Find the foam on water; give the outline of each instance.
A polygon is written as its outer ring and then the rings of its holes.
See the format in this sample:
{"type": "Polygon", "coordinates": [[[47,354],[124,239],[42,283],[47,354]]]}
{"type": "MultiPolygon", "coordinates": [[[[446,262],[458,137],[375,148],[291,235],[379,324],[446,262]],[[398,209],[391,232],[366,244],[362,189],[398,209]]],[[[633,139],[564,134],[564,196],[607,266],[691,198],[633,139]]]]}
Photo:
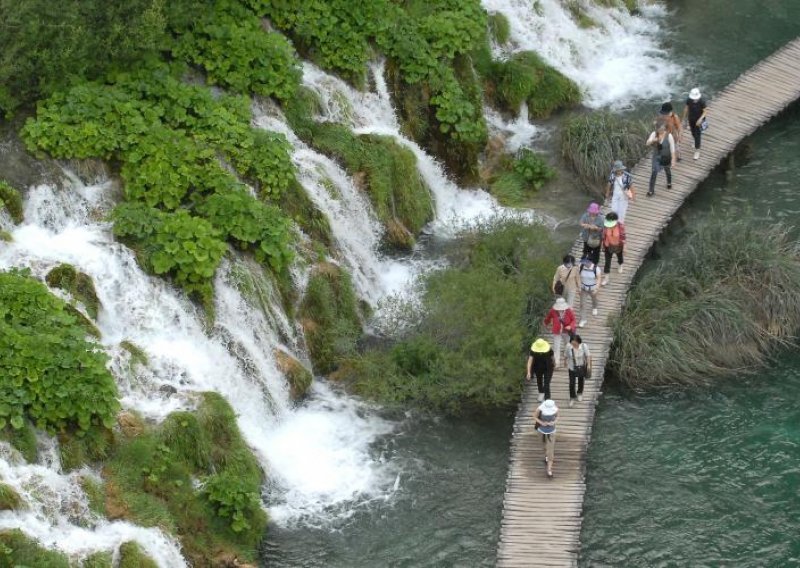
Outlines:
{"type": "Polygon", "coordinates": [[[640,16],[632,16],[624,9],[599,7],[589,2],[580,5],[596,25],[582,28],[561,0],[482,0],[483,7],[490,13],[501,13],[508,19],[510,26],[510,43],[505,46],[493,46],[494,55],[501,59],[521,51],[535,51],[547,62],[575,81],[585,93],[584,103],[593,108],[608,106],[625,109],[638,99],[665,99],[670,96],[672,86],[681,75],[681,67],[671,60],[666,49],[660,45],[664,31],[659,20],[666,14],[665,8],[658,4],[643,4],[640,16]]]}

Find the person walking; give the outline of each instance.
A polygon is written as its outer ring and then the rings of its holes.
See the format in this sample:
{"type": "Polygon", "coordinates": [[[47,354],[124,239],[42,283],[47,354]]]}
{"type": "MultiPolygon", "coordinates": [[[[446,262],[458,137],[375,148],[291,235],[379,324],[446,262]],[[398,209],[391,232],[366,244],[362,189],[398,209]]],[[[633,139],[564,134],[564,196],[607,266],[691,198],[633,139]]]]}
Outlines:
{"type": "Polygon", "coordinates": [[[558,408],[555,402],[551,399],[546,399],[542,404],[538,406],[535,412],[534,419],[537,430],[541,433],[545,452],[546,472],[548,478],[553,478],[554,454],[556,429],[556,425],[558,418],[558,408]]]}
{"type": "Polygon", "coordinates": [[[681,159],[680,144],[682,137],[682,119],[675,114],[672,103],[668,101],[662,104],[656,122],[656,126],[663,124],[667,127],[667,131],[672,135],[675,142],[676,161],[680,163],[681,159]]]}
{"type": "Polygon", "coordinates": [[[658,174],[662,169],[665,171],[667,180],[667,189],[671,189],[672,185],[672,174],[671,169],[675,164],[675,144],[674,139],[663,124],[658,126],[656,130],[651,133],[646,142],[647,146],[653,146],[652,163],[652,171],[647,196],[653,196],[655,189],[655,185],[658,174]]]}
{"type": "Polygon", "coordinates": [[[617,160],[614,164],[608,180],[608,185],[605,195],[606,201],[611,195],[611,209],[617,214],[620,221],[624,221],[629,203],[635,199],[634,189],[632,183],[632,176],[626,169],[623,161],[617,160]]]}
{"type": "Polygon", "coordinates": [[[601,286],[608,285],[612,257],[615,253],[617,255],[618,267],[618,273],[624,272],[624,265],[623,252],[626,238],[624,224],[618,219],[617,214],[612,211],[605,217],[603,237],[603,246],[605,261],[601,286]]]}
{"type": "Polygon", "coordinates": [[[578,268],[574,256],[568,254],[563,257],[563,263],[557,267],[552,281],[551,289],[556,296],[560,296],[564,298],[569,306],[573,308],[575,298],[580,284],[578,276],[578,268]]]}
{"type": "Polygon", "coordinates": [[[554,353],[548,342],[542,338],[537,338],[531,345],[530,352],[527,361],[527,370],[526,381],[530,381],[533,373],[536,377],[538,393],[538,401],[540,402],[550,397],[550,385],[555,365],[555,358],[554,353]]]}
{"type": "Polygon", "coordinates": [[[600,280],[600,271],[598,265],[588,258],[581,259],[581,265],[579,271],[579,277],[581,282],[580,295],[580,321],[577,327],[582,328],[586,325],[587,321],[586,311],[590,299],[592,304],[592,316],[598,315],[598,287],[600,280]]]}
{"type": "Polygon", "coordinates": [[[688,119],[690,130],[694,140],[694,152],[693,159],[696,160],[700,158],[701,139],[703,122],[706,117],[707,105],[698,88],[692,88],[686,101],[682,116],[682,121],[688,119]]]}
{"type": "Polygon", "coordinates": [[[544,319],[544,324],[549,327],[553,335],[553,346],[555,354],[555,368],[558,368],[563,354],[562,347],[563,339],[568,337],[576,331],[575,325],[576,319],[573,311],[569,305],[563,297],[559,297],[547,314],[544,319]]]}
{"type": "Polygon", "coordinates": [[[599,204],[592,202],[580,219],[579,223],[581,227],[581,238],[584,243],[583,252],[582,256],[591,258],[595,264],[599,263],[601,241],[603,226],[603,217],[600,212],[600,208],[599,204]]]}
{"type": "Polygon", "coordinates": [[[569,406],[573,408],[576,398],[578,402],[582,402],[583,396],[584,385],[586,378],[591,376],[591,366],[592,364],[591,355],[587,345],[582,342],[582,338],[577,334],[572,336],[569,346],[567,348],[565,357],[568,370],[569,380],[569,395],[570,397],[569,406]]]}

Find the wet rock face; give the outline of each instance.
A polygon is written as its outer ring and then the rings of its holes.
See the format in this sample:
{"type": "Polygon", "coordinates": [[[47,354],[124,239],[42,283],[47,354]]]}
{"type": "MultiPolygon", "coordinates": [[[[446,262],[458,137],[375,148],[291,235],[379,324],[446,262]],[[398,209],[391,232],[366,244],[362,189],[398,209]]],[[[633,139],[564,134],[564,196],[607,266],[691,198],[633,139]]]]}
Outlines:
{"type": "Polygon", "coordinates": [[[18,130],[22,125],[23,121],[19,119],[9,123],[0,120],[0,177],[24,195],[29,187],[44,183],[56,183],[63,179],[63,174],[55,161],[47,158],[43,159],[38,159],[28,152],[18,134],[18,130]]]}

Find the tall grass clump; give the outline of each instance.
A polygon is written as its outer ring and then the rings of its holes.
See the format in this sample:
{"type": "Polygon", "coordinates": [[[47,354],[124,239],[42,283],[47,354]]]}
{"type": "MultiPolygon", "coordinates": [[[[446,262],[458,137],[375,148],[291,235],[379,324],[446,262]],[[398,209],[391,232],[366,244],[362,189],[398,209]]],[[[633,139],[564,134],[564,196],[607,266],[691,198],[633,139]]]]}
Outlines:
{"type": "Polygon", "coordinates": [[[790,236],[787,228],[779,224],[765,222],[746,215],[741,221],[719,216],[702,222],[681,240],[671,257],[645,274],[629,295],[626,309],[614,325],[614,342],[609,364],[613,374],[624,384],[634,387],[703,383],[721,375],[750,370],[761,364],[772,349],[792,341],[800,325],[800,243],[790,236]]]}
{"type": "Polygon", "coordinates": [[[607,178],[615,160],[622,160],[627,166],[631,167],[648,152],[645,141],[650,129],[645,121],[624,119],[609,112],[594,112],[573,116],[563,123],[561,136],[561,155],[585,184],[599,189],[607,178]]]}
{"type": "Polygon", "coordinates": [[[522,206],[548,181],[554,178],[556,174],[555,170],[550,167],[542,156],[525,147],[514,156],[503,155],[499,161],[498,166],[489,179],[490,191],[498,200],[502,204],[508,206],[522,206]]]}
{"type": "Polygon", "coordinates": [[[464,245],[451,255],[451,267],[428,275],[423,280],[418,304],[396,309],[402,315],[398,334],[391,344],[356,356],[340,374],[350,382],[358,393],[388,404],[414,405],[453,414],[512,406],[518,400],[527,347],[538,327],[541,315],[552,299],[548,286],[559,254],[545,227],[507,219],[466,230],[463,236],[464,245]]]}

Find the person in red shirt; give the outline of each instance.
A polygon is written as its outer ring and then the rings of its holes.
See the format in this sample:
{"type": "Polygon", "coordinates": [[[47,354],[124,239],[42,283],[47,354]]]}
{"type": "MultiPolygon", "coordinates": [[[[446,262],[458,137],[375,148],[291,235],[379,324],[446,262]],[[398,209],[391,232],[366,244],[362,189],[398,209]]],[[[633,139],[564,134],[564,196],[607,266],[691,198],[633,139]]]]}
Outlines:
{"type": "Polygon", "coordinates": [[[564,353],[561,349],[563,337],[568,339],[576,330],[576,319],[573,311],[565,299],[560,297],[556,301],[544,319],[544,324],[550,329],[553,334],[553,348],[555,356],[555,368],[558,368],[564,357],[564,353]]]}

